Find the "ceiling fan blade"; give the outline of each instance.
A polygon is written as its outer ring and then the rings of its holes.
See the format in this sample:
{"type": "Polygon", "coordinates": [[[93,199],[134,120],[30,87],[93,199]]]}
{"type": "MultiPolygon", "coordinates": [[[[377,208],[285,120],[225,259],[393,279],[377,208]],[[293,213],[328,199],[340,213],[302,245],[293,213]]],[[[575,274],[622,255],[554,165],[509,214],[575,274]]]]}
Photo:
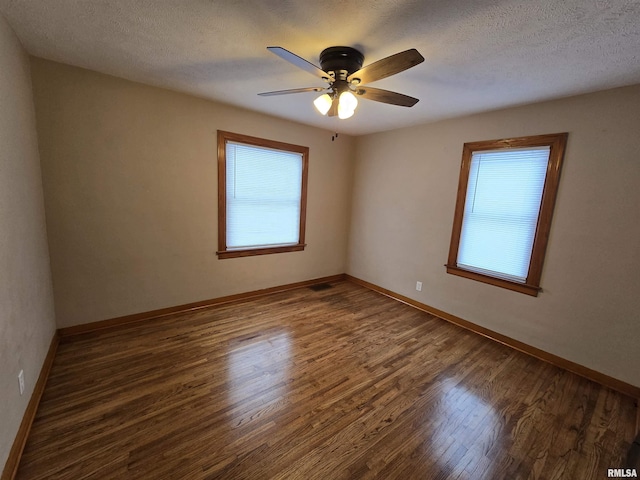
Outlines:
{"type": "Polygon", "coordinates": [[[348,76],[347,81],[351,82],[355,79],[360,79],[359,84],[370,83],[379,80],[406,70],[423,62],[425,58],[415,49],[410,49],[382,59],[364,67],[348,76]]]}
{"type": "Polygon", "coordinates": [[[308,72],[315,76],[323,79],[327,81],[331,79],[330,75],[315,65],[289,51],[281,47],[274,46],[272,47],[267,47],[267,49],[279,57],[308,72]]]}
{"type": "Polygon", "coordinates": [[[264,96],[268,96],[283,95],[296,93],[311,92],[322,92],[328,89],[321,87],[307,87],[305,88],[289,89],[285,90],[266,92],[260,93],[257,95],[264,96]]]}
{"type": "Polygon", "coordinates": [[[356,94],[370,100],[376,101],[393,105],[411,107],[417,103],[419,99],[406,95],[381,89],[369,87],[361,87],[356,90],[356,94]]]}

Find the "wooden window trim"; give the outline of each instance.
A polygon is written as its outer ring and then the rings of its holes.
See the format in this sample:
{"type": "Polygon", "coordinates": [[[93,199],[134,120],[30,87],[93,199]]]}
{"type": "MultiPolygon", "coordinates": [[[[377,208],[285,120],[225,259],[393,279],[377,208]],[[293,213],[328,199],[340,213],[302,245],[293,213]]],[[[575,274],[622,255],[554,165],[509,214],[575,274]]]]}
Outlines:
{"type": "Polygon", "coordinates": [[[552,217],[557,194],[562,164],[568,136],[567,132],[561,133],[465,143],[463,148],[462,159],[453,225],[448,260],[446,266],[447,273],[460,276],[533,296],[537,296],[541,290],[540,283],[544,258],[548,242],[552,217]],[[473,152],[511,148],[539,147],[540,146],[550,146],[550,151],[539,216],[537,224],[527,278],[523,284],[464,269],[457,265],[458,251],[462,226],[469,174],[473,152]]]}
{"type": "Polygon", "coordinates": [[[304,250],[305,246],[306,205],[307,201],[307,186],[309,151],[308,147],[302,146],[219,130],[217,134],[218,182],[218,249],[217,254],[219,259],[223,259],[289,252],[300,251],[304,250]],[[297,244],[266,248],[240,249],[228,250],[226,242],[226,145],[228,141],[232,141],[249,145],[298,153],[302,154],[302,182],[301,193],[299,242],[297,244]]]}

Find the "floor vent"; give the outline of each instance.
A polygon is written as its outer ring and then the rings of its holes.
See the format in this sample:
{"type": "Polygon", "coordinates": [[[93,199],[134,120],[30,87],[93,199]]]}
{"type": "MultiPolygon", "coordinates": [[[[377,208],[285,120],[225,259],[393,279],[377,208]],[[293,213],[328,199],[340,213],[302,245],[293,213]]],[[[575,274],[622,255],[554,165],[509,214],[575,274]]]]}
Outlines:
{"type": "Polygon", "coordinates": [[[319,283],[321,284],[312,285],[307,288],[309,288],[314,291],[320,291],[328,289],[333,288],[332,285],[331,285],[327,283],[319,283]]]}

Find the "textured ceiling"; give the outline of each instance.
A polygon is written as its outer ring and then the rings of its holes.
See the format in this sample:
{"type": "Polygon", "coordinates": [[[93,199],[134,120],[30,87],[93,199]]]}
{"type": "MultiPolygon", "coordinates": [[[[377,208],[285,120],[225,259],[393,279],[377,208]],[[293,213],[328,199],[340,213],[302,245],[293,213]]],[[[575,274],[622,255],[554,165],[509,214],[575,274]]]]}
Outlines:
{"type": "Polygon", "coordinates": [[[363,134],[472,113],[632,84],[640,82],[640,0],[374,0],[364,1],[305,0],[0,0],[0,12],[5,16],[30,54],[152,85],[169,88],[344,133],[363,134]],[[266,51],[266,46],[281,46],[318,65],[318,55],[323,48],[338,45],[354,46],[365,54],[365,65],[408,48],[418,48],[426,62],[402,73],[376,82],[371,85],[420,98],[418,105],[408,108],[361,100],[355,115],[346,121],[320,116],[313,107],[314,92],[274,97],[257,97],[258,92],[323,85],[321,81],[266,51]]]}

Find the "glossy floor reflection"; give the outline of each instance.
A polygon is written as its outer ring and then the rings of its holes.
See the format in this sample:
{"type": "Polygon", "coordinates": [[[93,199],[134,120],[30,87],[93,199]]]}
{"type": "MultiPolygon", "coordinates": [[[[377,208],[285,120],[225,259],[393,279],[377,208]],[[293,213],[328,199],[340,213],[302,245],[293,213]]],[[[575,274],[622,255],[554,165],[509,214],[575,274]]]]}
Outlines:
{"type": "Polygon", "coordinates": [[[164,318],[134,326],[78,336],[60,346],[18,471],[18,479],[301,479],[305,480],[360,479],[595,479],[606,478],[607,468],[621,467],[634,434],[635,400],[351,283],[341,282],[319,292],[304,288],[164,318]]]}
{"type": "Polygon", "coordinates": [[[290,366],[293,362],[291,355],[291,343],[288,333],[280,328],[263,332],[249,338],[243,338],[230,342],[227,355],[228,363],[228,396],[230,406],[245,403],[248,398],[259,398],[261,406],[278,400],[285,399],[288,393],[289,373],[290,366]]]}

